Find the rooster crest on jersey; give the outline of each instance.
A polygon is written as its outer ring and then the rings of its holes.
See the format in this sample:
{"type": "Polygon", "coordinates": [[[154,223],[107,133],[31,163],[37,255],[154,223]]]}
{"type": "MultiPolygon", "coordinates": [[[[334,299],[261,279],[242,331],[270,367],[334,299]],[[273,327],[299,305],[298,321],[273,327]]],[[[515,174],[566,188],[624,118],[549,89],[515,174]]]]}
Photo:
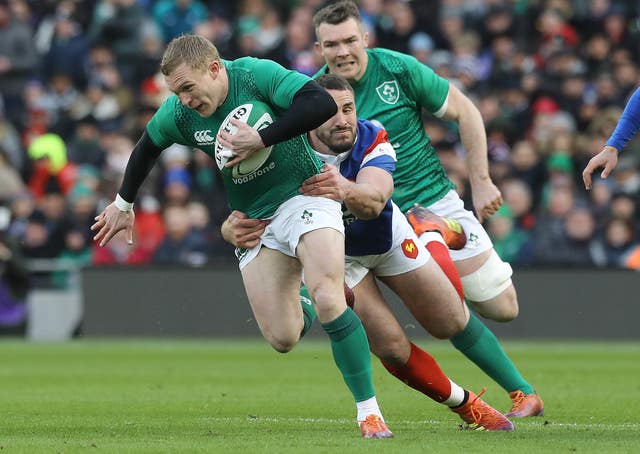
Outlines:
{"type": "MultiPolygon", "coordinates": [[[[225,131],[232,135],[237,134],[237,128],[231,124],[231,120],[234,119],[250,125],[253,129],[260,130],[270,125],[273,121],[273,114],[267,105],[259,102],[254,102],[241,105],[233,109],[227,116],[221,124],[218,133],[225,131]]],[[[233,166],[232,171],[233,178],[240,178],[248,175],[259,169],[268,159],[272,150],[272,146],[269,146],[255,152],[248,158],[233,166]]],[[[222,146],[217,142],[215,146],[215,159],[218,167],[221,171],[232,156],[231,150],[222,146]]]]}

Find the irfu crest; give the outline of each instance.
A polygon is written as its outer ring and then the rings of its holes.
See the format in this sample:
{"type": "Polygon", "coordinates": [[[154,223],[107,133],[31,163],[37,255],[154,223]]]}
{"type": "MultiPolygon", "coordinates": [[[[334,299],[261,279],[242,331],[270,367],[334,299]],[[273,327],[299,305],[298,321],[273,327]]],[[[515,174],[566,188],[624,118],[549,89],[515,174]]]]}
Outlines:
{"type": "Polygon", "coordinates": [[[398,102],[399,96],[399,89],[398,84],[396,80],[386,81],[377,87],[376,91],[381,100],[386,103],[392,105],[398,102]]]}

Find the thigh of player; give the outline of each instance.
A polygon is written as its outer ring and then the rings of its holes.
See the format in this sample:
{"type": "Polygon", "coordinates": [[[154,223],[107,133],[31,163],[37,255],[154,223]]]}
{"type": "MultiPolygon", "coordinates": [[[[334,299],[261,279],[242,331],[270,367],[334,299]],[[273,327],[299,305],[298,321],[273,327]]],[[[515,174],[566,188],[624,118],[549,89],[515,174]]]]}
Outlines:
{"type": "Polygon", "coordinates": [[[242,268],[242,276],[248,299],[257,322],[264,337],[276,349],[285,351],[293,347],[299,338],[303,325],[303,318],[300,303],[299,291],[301,275],[301,265],[297,259],[270,248],[262,247],[251,261],[242,268]]]}

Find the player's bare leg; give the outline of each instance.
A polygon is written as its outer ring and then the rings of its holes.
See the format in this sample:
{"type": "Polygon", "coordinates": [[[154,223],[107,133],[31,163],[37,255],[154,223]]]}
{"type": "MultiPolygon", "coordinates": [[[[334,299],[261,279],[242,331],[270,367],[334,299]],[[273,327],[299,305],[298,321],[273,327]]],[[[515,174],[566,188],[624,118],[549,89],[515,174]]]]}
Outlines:
{"type": "Polygon", "coordinates": [[[299,260],[288,256],[278,251],[262,247],[259,253],[247,266],[242,269],[242,275],[249,302],[259,327],[264,337],[276,351],[284,353],[290,351],[298,342],[303,325],[302,310],[299,301],[299,294],[300,278],[302,269],[299,260]]]}
{"type": "Polygon", "coordinates": [[[357,410],[357,419],[363,438],[388,438],[394,436],[387,427],[378,406],[373,385],[369,348],[366,334],[359,318],[346,304],[344,290],[344,238],[340,232],[330,228],[324,228],[309,232],[301,236],[296,252],[304,267],[305,281],[316,307],[318,318],[331,341],[334,359],[355,399],[357,410]]]}

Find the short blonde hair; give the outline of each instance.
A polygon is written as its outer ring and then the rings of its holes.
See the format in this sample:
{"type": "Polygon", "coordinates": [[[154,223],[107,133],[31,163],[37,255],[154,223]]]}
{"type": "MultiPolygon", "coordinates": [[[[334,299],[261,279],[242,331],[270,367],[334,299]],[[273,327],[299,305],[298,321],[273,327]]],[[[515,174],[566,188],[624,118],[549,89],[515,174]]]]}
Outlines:
{"type": "Polygon", "coordinates": [[[195,70],[205,70],[212,61],[221,59],[220,58],[217,48],[206,38],[196,35],[181,35],[170,42],[165,51],[162,58],[160,69],[163,75],[168,76],[171,74],[183,63],[195,70]]]}

